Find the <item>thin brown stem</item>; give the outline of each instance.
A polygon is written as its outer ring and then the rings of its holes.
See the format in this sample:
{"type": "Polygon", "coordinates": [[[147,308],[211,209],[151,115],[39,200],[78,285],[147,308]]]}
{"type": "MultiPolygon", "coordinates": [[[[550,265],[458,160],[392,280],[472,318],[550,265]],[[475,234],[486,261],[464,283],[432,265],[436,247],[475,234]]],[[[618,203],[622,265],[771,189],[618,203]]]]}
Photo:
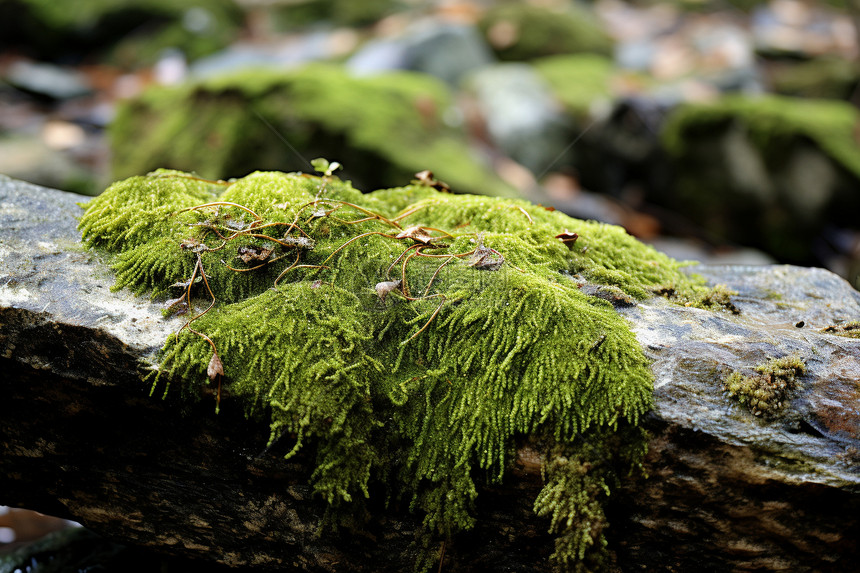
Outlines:
{"type": "Polygon", "coordinates": [[[208,207],[221,206],[229,206],[238,208],[247,212],[253,216],[257,222],[262,220],[262,218],[249,208],[239,204],[231,202],[218,202],[213,202],[195,206],[179,210],[177,213],[196,210],[208,207]]]}

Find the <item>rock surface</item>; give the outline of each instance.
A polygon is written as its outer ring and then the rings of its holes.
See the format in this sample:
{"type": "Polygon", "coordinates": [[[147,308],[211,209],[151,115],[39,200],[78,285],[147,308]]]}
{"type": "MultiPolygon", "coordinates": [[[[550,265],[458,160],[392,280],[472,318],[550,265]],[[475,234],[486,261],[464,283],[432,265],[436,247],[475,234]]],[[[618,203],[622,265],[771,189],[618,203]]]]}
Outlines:
{"type": "MultiPolygon", "coordinates": [[[[243,420],[240,406],[225,401],[218,417],[209,401],[194,405],[149,396],[149,385],[138,377],[167,335],[181,326],[181,319],[164,320],[157,304],[124,292],[111,292],[112,276],[105,262],[81,247],[76,227],[79,197],[0,177],[0,502],[73,518],[113,539],[170,553],[235,566],[316,571],[398,571],[412,566],[410,543],[418,523],[403,507],[371,507],[375,517],[361,535],[316,535],[323,505],[310,497],[308,460],[298,457],[285,462],[277,444],[266,451],[267,426],[243,420]]],[[[860,555],[860,399],[860,340],[821,333],[820,328],[860,317],[860,294],[828,271],[785,266],[696,268],[710,281],[734,288],[738,315],[681,307],[658,298],[621,310],[655,365],[655,408],[645,421],[653,435],[647,461],[648,479],[628,483],[612,497],[610,538],[619,571],[753,570],[846,571],[860,555]],[[721,379],[735,369],[749,374],[757,363],[796,352],[807,363],[807,373],[783,413],[769,418],[757,417],[724,395],[721,379]]],[[[445,547],[445,570],[545,571],[552,544],[547,522],[530,511],[541,482],[538,466],[523,442],[518,467],[500,487],[485,488],[478,498],[478,526],[445,547]]]]}

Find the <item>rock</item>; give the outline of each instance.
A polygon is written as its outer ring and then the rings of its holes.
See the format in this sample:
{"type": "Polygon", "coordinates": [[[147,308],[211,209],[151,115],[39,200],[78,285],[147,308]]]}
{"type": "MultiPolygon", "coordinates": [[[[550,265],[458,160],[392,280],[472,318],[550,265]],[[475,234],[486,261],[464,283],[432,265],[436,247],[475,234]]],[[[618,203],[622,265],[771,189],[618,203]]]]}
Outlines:
{"type": "Polygon", "coordinates": [[[451,94],[445,85],[430,76],[406,73],[355,78],[338,66],[321,65],[289,70],[260,69],[215,77],[172,88],[156,88],[120,105],[115,121],[110,125],[114,177],[140,174],[164,166],[192,171],[209,178],[241,177],[255,170],[312,170],[308,160],[321,156],[344,165],[343,177],[366,189],[393,187],[411,179],[418,172],[429,168],[456,191],[503,195],[515,193],[472,152],[462,129],[446,124],[445,119],[453,105],[451,94]]]}
{"type": "Polygon", "coordinates": [[[465,75],[484,66],[491,64],[494,60],[491,52],[480,36],[472,26],[445,24],[429,20],[412,26],[406,32],[408,40],[406,54],[409,69],[429,74],[439,78],[452,86],[457,86],[465,75]]]}
{"type": "Polygon", "coordinates": [[[20,0],[15,2],[5,2],[2,7],[4,17],[0,22],[0,45],[19,48],[28,56],[50,60],[61,56],[64,61],[77,61],[108,53],[115,63],[132,67],[153,64],[165,48],[176,48],[182,51],[192,60],[226,46],[236,35],[241,22],[241,12],[232,0],[192,0],[178,5],[154,0],[144,0],[133,2],[118,2],[114,0],[95,0],[70,11],[64,6],[45,0],[20,0]]]}
{"type": "Polygon", "coordinates": [[[847,103],[821,100],[801,100],[775,96],[756,98],[733,97],[711,103],[689,104],[678,107],[669,114],[662,129],[661,142],[668,155],[675,179],[672,184],[653,188],[653,200],[684,214],[720,239],[762,249],[780,260],[801,263],[814,263],[813,246],[828,223],[850,228],[858,228],[852,214],[860,205],[855,189],[860,176],[860,147],[854,134],[860,118],[856,109],[847,103]]]}
{"type": "MultiPolygon", "coordinates": [[[[151,362],[165,337],[183,324],[182,318],[163,319],[158,304],[123,291],[110,292],[113,277],[99,257],[81,247],[76,226],[79,197],[0,177],[0,387],[0,502],[77,520],[117,541],[214,563],[262,569],[397,571],[410,566],[414,555],[409,544],[419,523],[403,507],[369,505],[373,518],[362,533],[317,533],[323,503],[311,498],[307,484],[312,460],[302,454],[284,462],[284,445],[265,449],[268,425],[244,419],[239,409],[225,402],[216,417],[210,402],[189,403],[149,396],[150,385],[139,380],[140,363],[151,362]]],[[[860,558],[856,540],[860,534],[860,420],[856,382],[860,366],[860,340],[820,332],[821,328],[860,317],[860,294],[828,271],[785,266],[698,268],[694,271],[739,292],[731,298],[740,315],[679,306],[659,298],[620,308],[653,363],[655,405],[645,422],[652,435],[645,468],[652,478],[627,482],[611,499],[609,536],[618,571],[739,570],[846,571],[860,558]],[[749,372],[764,360],[794,354],[807,363],[801,384],[778,414],[759,418],[724,394],[721,380],[732,371],[749,372]]],[[[453,570],[543,571],[554,540],[544,533],[549,524],[530,511],[541,480],[532,450],[522,443],[519,466],[498,486],[481,488],[476,528],[446,544],[444,566],[453,570]]]]}
{"type": "Polygon", "coordinates": [[[612,41],[593,12],[574,4],[566,3],[563,7],[553,8],[524,3],[511,3],[500,5],[489,10],[478,24],[487,41],[501,61],[522,61],[551,55],[581,53],[593,53],[608,56],[612,54],[612,41]]]}
{"type": "Polygon", "coordinates": [[[4,76],[5,81],[23,91],[52,100],[65,100],[85,96],[92,93],[92,87],[86,77],[81,73],[50,64],[44,63],[29,62],[24,60],[18,60],[7,69],[4,76]]]}
{"type": "Polygon", "coordinates": [[[413,70],[434,76],[455,87],[459,85],[465,75],[493,63],[495,59],[489,48],[472,26],[452,24],[433,19],[425,19],[412,24],[399,36],[373,40],[357,51],[347,62],[347,68],[360,76],[392,70],[413,70]]]}
{"type": "Polygon", "coordinates": [[[477,106],[493,144],[511,158],[536,173],[542,173],[574,137],[567,120],[547,83],[530,65],[522,63],[507,63],[481,69],[470,76],[465,86],[476,98],[477,106]]]}

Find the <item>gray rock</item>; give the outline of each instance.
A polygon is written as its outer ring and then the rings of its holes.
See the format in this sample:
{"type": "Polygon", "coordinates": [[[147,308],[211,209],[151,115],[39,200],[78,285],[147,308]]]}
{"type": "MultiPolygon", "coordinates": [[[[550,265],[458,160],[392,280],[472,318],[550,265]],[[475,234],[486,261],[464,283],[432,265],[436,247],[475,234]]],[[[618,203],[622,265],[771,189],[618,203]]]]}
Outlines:
{"type": "Polygon", "coordinates": [[[87,95],[92,92],[92,87],[86,77],[81,73],[50,64],[20,60],[13,63],[8,69],[4,77],[5,81],[19,89],[42,96],[57,100],[70,99],[87,95]]]}
{"type": "Polygon", "coordinates": [[[494,62],[491,50],[473,27],[449,24],[431,19],[417,22],[406,29],[402,35],[394,38],[373,40],[357,51],[347,62],[347,68],[357,75],[364,75],[397,69],[413,70],[436,76],[452,86],[457,87],[465,75],[494,62]]]}
{"type": "Polygon", "coordinates": [[[482,69],[470,75],[466,83],[469,90],[474,94],[489,135],[494,145],[514,160],[537,173],[542,173],[573,139],[572,129],[559,103],[554,97],[548,85],[532,66],[522,63],[504,63],[482,69]]]}
{"type": "MultiPolygon", "coordinates": [[[[138,374],[168,334],[180,327],[181,319],[164,320],[156,303],[109,289],[114,279],[103,261],[81,247],[76,229],[77,197],[0,177],[0,482],[0,502],[75,519],[119,541],[233,566],[316,571],[350,570],[397,571],[411,565],[410,542],[419,523],[407,512],[383,508],[365,534],[317,534],[322,507],[306,487],[312,461],[304,454],[285,462],[281,451],[263,450],[269,428],[263,423],[243,419],[240,408],[225,401],[216,417],[209,402],[196,405],[152,398],[138,374]]],[[[619,571],[710,571],[747,570],[847,571],[857,563],[860,521],[860,418],[857,380],[860,376],[860,341],[821,332],[821,327],[860,317],[860,294],[829,271],[785,266],[740,267],[695,267],[709,282],[734,288],[738,315],[679,306],[659,298],[620,308],[654,364],[656,406],[644,421],[652,436],[645,468],[651,479],[628,482],[613,494],[609,511],[611,540],[619,571]],[[732,370],[748,371],[764,360],[792,354],[802,357],[809,368],[783,412],[770,418],[757,417],[725,395],[721,380],[732,370]]],[[[481,496],[491,500],[481,511],[475,530],[446,544],[446,559],[458,570],[541,571],[552,548],[546,521],[534,517],[530,507],[540,484],[538,464],[525,464],[481,496]]]]}

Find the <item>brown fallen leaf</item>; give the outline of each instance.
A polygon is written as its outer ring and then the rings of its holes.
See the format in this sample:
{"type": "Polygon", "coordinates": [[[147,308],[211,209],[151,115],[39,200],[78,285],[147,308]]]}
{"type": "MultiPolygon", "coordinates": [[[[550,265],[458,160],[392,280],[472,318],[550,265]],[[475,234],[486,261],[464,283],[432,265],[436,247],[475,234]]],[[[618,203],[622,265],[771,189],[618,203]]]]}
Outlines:
{"type": "Polygon", "coordinates": [[[223,365],[219,357],[216,352],[213,352],[213,355],[208,365],[207,370],[207,374],[210,380],[214,381],[220,377],[223,377],[224,375],[223,365]]]}
{"type": "Polygon", "coordinates": [[[265,261],[272,253],[274,249],[254,246],[240,246],[237,251],[238,253],[237,258],[241,259],[246,264],[252,261],[265,261]]]}

